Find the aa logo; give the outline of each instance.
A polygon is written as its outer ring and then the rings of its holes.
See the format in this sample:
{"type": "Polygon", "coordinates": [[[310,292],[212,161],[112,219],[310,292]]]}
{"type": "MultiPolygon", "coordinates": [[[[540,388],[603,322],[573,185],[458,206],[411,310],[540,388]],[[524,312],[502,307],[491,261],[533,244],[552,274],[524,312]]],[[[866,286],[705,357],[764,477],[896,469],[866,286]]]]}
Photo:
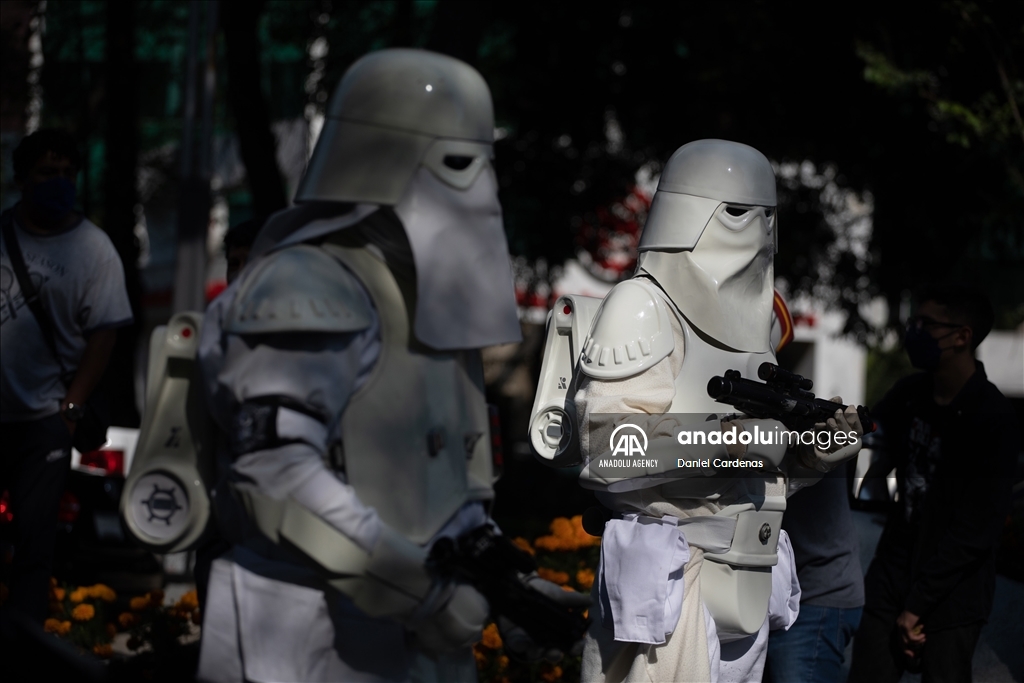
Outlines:
{"type": "Polygon", "coordinates": [[[641,427],[631,424],[622,424],[612,432],[609,443],[612,456],[621,455],[629,457],[645,455],[648,444],[647,435],[641,427]]]}

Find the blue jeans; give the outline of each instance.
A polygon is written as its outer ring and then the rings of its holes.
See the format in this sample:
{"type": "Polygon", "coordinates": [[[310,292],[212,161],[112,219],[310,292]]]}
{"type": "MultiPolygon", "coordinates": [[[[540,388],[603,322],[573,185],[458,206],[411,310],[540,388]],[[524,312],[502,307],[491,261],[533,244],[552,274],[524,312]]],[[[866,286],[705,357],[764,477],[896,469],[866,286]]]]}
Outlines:
{"type": "Polygon", "coordinates": [[[773,683],[839,683],[846,648],[857,629],[861,618],[862,608],[843,609],[801,604],[799,617],[788,631],[777,630],[770,633],[764,679],[773,683]]]}

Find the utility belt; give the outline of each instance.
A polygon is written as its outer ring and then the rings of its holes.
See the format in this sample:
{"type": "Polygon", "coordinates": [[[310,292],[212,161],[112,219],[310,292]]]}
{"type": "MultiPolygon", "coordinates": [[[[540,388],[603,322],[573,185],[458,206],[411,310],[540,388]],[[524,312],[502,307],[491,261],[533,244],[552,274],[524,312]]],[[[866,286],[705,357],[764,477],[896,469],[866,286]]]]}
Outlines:
{"type": "Polygon", "coordinates": [[[715,620],[719,639],[724,642],[736,640],[758,632],[767,616],[772,587],[772,567],[778,563],[777,551],[785,501],[783,497],[766,497],[759,510],[752,502],[727,506],[714,515],[704,515],[680,519],[676,525],[688,544],[703,549],[705,562],[701,570],[701,598],[715,620]]]}

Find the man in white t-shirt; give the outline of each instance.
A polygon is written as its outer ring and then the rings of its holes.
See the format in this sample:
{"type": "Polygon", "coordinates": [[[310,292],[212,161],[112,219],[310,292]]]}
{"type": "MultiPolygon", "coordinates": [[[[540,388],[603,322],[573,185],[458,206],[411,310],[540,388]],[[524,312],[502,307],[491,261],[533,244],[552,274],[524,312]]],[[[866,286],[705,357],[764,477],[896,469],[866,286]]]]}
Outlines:
{"type": "Polygon", "coordinates": [[[41,130],[22,139],[13,156],[16,185],[22,194],[21,201],[1,216],[5,237],[0,243],[0,424],[3,455],[0,465],[0,489],[9,491],[14,529],[14,555],[9,600],[5,608],[21,613],[40,623],[45,619],[59,501],[69,469],[72,438],[85,404],[103,375],[116,338],[116,328],[133,322],[121,261],[107,234],[74,210],[77,174],[82,160],[72,137],[59,130],[41,130]],[[50,321],[59,358],[55,358],[20,285],[11,256],[13,248],[19,248],[29,278],[50,321]]]}

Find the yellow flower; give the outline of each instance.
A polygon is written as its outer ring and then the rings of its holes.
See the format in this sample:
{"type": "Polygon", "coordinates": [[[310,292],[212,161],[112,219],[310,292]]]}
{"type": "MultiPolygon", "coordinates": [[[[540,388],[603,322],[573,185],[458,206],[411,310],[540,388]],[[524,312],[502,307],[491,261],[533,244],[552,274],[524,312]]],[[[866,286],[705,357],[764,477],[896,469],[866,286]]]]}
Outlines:
{"type": "Polygon", "coordinates": [[[588,568],[583,568],[578,571],[576,575],[576,581],[583,589],[590,589],[594,583],[595,577],[594,571],[588,568]]]}
{"type": "Polygon", "coordinates": [[[515,546],[531,555],[535,555],[535,551],[527,539],[520,537],[515,537],[512,542],[515,546]]]}
{"type": "Polygon", "coordinates": [[[137,622],[137,617],[129,612],[123,612],[118,616],[118,621],[122,628],[129,628],[137,622]]]}
{"type": "Polygon", "coordinates": [[[60,621],[53,618],[49,618],[44,621],[44,631],[47,633],[58,633],[60,629],[60,621]]]}
{"type": "Polygon", "coordinates": [[[70,621],[61,621],[57,633],[61,636],[65,636],[70,632],[72,625],[70,621]]]}
{"type": "Polygon", "coordinates": [[[560,585],[568,583],[570,577],[568,573],[559,571],[544,567],[539,567],[537,571],[539,576],[544,579],[560,585]]]}
{"type": "Polygon", "coordinates": [[[545,663],[542,667],[540,674],[543,680],[548,683],[553,683],[561,679],[563,672],[560,666],[547,664],[545,663]]]}
{"type": "Polygon", "coordinates": [[[496,650],[502,647],[502,640],[495,623],[489,623],[483,631],[482,645],[490,649],[496,650]]]}
{"type": "Polygon", "coordinates": [[[88,597],[86,590],[82,588],[78,588],[71,592],[70,596],[70,600],[74,603],[80,603],[88,597]]]}
{"type": "Polygon", "coordinates": [[[144,596],[132,597],[129,604],[130,609],[134,611],[140,611],[146,609],[150,603],[149,595],[144,596]]]}
{"type": "Polygon", "coordinates": [[[95,616],[95,608],[90,604],[84,603],[76,606],[72,611],[71,616],[77,621],[87,621],[91,619],[95,616]]]}
{"type": "Polygon", "coordinates": [[[113,653],[112,645],[108,643],[103,644],[98,644],[93,647],[93,653],[102,658],[108,658],[112,657],[113,653]]]}
{"type": "Polygon", "coordinates": [[[185,610],[190,611],[199,607],[198,598],[196,590],[191,590],[182,595],[176,604],[176,607],[185,609],[185,610]]]}

